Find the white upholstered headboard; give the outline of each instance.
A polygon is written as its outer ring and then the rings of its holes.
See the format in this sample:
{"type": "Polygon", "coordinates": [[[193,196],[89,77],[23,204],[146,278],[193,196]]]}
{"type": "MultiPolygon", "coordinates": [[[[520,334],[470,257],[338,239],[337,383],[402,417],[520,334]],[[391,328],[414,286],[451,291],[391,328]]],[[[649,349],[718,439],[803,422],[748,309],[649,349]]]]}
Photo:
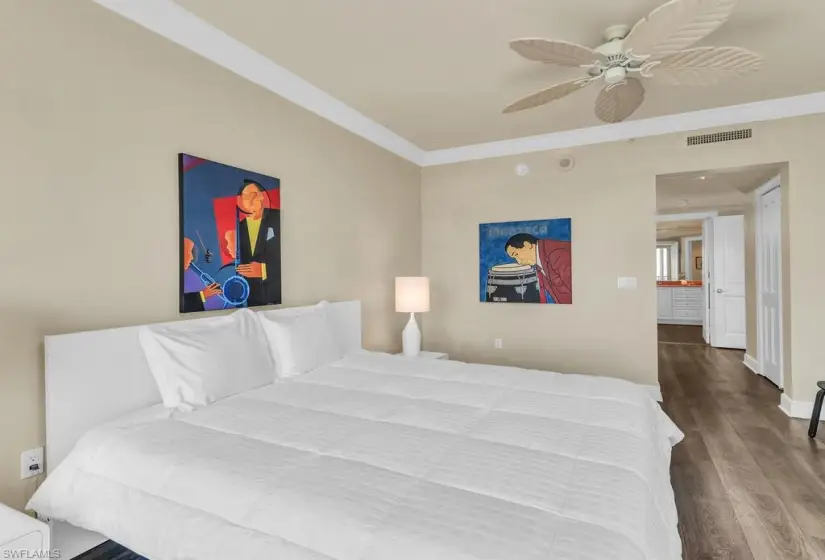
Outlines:
{"type": "MultiPolygon", "coordinates": [[[[95,426],[114,419],[126,413],[160,403],[161,399],[138,341],[138,326],[51,336],[45,337],[46,468],[49,474],[70,451],[80,436],[95,426]]],[[[347,351],[361,348],[361,306],[359,301],[330,303],[328,310],[336,330],[343,336],[347,351]]],[[[186,321],[204,321],[200,318],[186,321]]]]}

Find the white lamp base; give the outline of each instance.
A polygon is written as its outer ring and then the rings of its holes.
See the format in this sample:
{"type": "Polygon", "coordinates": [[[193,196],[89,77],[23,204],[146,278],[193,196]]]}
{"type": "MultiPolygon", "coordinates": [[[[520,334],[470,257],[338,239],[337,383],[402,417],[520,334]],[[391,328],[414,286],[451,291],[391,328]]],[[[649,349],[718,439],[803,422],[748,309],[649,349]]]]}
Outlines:
{"type": "Polygon", "coordinates": [[[410,318],[402,334],[402,339],[403,355],[409,357],[414,357],[419,354],[421,347],[421,333],[415,319],[414,313],[410,313],[410,318]]]}

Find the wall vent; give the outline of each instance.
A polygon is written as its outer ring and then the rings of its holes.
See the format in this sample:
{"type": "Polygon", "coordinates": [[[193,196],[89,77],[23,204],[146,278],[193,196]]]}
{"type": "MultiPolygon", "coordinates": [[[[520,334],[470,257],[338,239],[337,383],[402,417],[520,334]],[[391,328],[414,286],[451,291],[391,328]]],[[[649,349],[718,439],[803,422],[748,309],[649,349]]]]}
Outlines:
{"type": "Polygon", "coordinates": [[[748,139],[752,138],[752,129],[749,128],[730,131],[690,136],[687,139],[687,145],[691,146],[730,141],[748,139]]]}

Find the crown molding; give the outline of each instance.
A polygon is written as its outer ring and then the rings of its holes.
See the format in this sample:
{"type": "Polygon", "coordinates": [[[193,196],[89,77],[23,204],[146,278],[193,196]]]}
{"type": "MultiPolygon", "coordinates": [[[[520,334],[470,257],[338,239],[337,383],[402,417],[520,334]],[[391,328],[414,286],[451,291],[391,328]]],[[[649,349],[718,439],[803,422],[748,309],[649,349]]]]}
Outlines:
{"type": "Polygon", "coordinates": [[[825,113],[825,91],[809,94],[663,116],[521,138],[426,152],[423,166],[431,166],[582,146],[720,127],[825,113]]]}
{"type": "Polygon", "coordinates": [[[710,211],[706,212],[677,213],[669,214],[656,214],[656,223],[676,222],[683,221],[702,221],[708,218],[713,218],[718,216],[718,211],[710,211]]]}
{"type": "Polygon", "coordinates": [[[403,158],[419,165],[423,164],[424,150],[379,124],[300,77],[198,17],[170,0],[93,0],[98,4],[162,36],[313,113],[403,158]]]}
{"type": "Polygon", "coordinates": [[[359,112],[188,11],[171,0],[93,0],[98,4],[186,48],[260,86],[419,166],[426,167],[612,142],[720,127],[825,113],[825,92],[769,100],[566,131],[431,151],[426,151],[359,112]]]}

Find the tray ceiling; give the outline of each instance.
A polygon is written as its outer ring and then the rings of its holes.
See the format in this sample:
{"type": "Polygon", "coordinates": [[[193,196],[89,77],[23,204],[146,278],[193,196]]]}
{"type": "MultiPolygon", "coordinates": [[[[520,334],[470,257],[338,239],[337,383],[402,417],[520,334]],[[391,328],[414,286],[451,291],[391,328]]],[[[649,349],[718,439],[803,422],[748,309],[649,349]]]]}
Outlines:
{"type": "Polygon", "coordinates": [[[657,210],[659,214],[670,214],[713,211],[724,213],[733,213],[742,212],[749,203],[752,192],[780,173],[781,164],[768,164],[741,168],[662,175],[656,178],[657,210]]]}
{"type": "MultiPolygon", "coordinates": [[[[444,0],[418,0],[414,2],[388,2],[384,0],[232,0],[177,0],[182,7],[420,147],[429,150],[563,131],[600,124],[591,112],[598,87],[586,90],[545,107],[514,115],[502,115],[500,109],[521,96],[577,75],[577,70],[562,69],[526,61],[507,48],[509,39],[532,36],[563,39],[591,46],[599,45],[603,28],[616,23],[633,23],[661,3],[655,0],[444,0]]],[[[766,65],[760,73],[716,86],[699,88],[650,85],[645,105],[631,118],[640,119],[821,91],[825,91],[825,50],[818,47],[824,8],[820,3],[771,0],[741,0],[730,21],[701,44],[742,46],[765,55],[766,65]]]]}

